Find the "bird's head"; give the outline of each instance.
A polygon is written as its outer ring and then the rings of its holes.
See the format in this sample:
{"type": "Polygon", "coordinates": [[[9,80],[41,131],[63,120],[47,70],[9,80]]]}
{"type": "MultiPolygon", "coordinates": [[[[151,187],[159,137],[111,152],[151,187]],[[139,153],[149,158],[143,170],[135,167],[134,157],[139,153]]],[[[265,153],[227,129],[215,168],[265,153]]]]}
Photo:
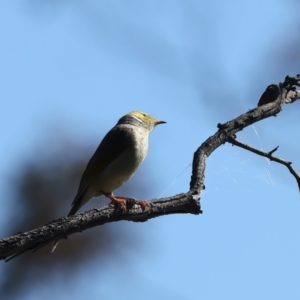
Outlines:
{"type": "Polygon", "coordinates": [[[132,111],[121,118],[118,122],[118,124],[126,123],[129,124],[140,126],[142,126],[146,128],[150,131],[157,125],[166,123],[165,121],[161,121],[152,117],[146,113],[139,111],[132,111]]]}

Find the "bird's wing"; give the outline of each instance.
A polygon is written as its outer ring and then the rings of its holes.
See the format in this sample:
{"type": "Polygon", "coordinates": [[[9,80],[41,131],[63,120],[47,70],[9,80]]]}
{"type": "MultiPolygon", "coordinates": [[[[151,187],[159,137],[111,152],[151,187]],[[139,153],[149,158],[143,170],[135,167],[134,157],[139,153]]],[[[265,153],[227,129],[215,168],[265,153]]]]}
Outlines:
{"type": "Polygon", "coordinates": [[[90,184],[100,172],[106,168],[108,164],[117,158],[120,154],[126,150],[129,145],[131,141],[131,136],[128,129],[120,126],[116,126],[110,130],[103,139],[94,154],[89,161],[85,170],[82,176],[79,187],[78,192],[72,204],[73,205],[79,200],[90,184]]]}

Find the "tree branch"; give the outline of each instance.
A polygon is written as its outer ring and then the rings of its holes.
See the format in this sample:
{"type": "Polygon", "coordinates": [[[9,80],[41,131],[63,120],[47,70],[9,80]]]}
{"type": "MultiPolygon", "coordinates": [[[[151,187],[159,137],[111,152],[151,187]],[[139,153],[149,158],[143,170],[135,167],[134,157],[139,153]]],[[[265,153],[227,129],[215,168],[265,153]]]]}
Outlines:
{"type": "Polygon", "coordinates": [[[237,132],[254,123],[277,114],[281,111],[285,103],[292,103],[300,98],[300,92],[295,89],[295,86],[300,86],[300,75],[293,77],[287,76],[284,82],[276,85],[270,85],[262,96],[257,108],[250,110],[246,113],[224,124],[218,124],[218,130],[214,135],[210,137],[198,148],[194,154],[192,166],[192,172],[189,191],[175,196],[150,201],[151,208],[144,210],[133,201],[129,201],[127,213],[123,213],[120,209],[111,205],[107,205],[78,214],[56,220],[42,227],[23,233],[19,233],[6,239],[0,240],[0,259],[4,259],[8,260],[29,250],[33,250],[59,239],[64,238],[77,232],[81,232],[89,228],[111,222],[123,220],[138,222],[146,221],[152,218],[170,214],[187,213],[194,214],[198,214],[202,213],[200,203],[201,191],[205,189],[204,184],[206,161],[210,154],[223,144],[227,142],[232,142],[237,132]]]}
{"type": "Polygon", "coordinates": [[[273,153],[280,147],[278,146],[269,152],[262,151],[255,148],[251,146],[241,142],[231,137],[229,137],[228,142],[232,144],[252,152],[258,155],[266,157],[272,161],[274,161],[287,167],[290,172],[295,178],[297,182],[299,190],[300,192],[300,177],[296,172],[292,166],[291,167],[292,162],[286,161],[273,155],[273,153]]]}

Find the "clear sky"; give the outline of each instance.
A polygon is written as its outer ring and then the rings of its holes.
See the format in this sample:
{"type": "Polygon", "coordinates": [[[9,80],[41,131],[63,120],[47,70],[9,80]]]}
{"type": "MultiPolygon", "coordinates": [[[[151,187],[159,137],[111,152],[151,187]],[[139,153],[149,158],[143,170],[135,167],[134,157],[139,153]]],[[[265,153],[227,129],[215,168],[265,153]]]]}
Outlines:
{"type": "MultiPolygon", "coordinates": [[[[0,2],[0,109],[1,113],[0,126],[0,199],[1,204],[0,219],[4,220],[7,212],[14,209],[7,200],[14,187],[7,186],[7,176],[17,170],[22,161],[33,155],[37,144],[46,143],[53,133],[72,136],[83,143],[88,141],[96,147],[105,132],[110,129],[121,116],[132,110],[143,110],[159,119],[167,121],[167,125],[155,129],[151,136],[149,154],[142,168],[150,171],[156,177],[144,179],[155,187],[149,195],[150,199],[188,191],[193,153],[202,142],[217,130],[216,124],[228,121],[256,106],[258,99],[268,84],[282,82],[285,76],[300,73],[299,60],[292,64],[280,64],[289,35],[299,31],[297,20],[299,8],[293,1],[268,0],[262,1],[215,0],[211,1],[31,1],[5,1],[0,2]]],[[[296,182],[285,168],[230,145],[223,145],[207,161],[205,189],[200,203],[204,212],[201,216],[177,215],[157,218],[144,224],[129,224],[125,226],[138,226],[147,236],[141,253],[127,253],[135,259],[133,264],[122,270],[110,262],[100,266],[94,262],[67,283],[62,295],[61,288],[42,286],[22,299],[52,299],[61,295],[66,298],[81,299],[88,294],[94,299],[141,299],[300,299],[300,200],[296,182]],[[106,274],[98,270],[108,269],[106,274]]],[[[268,150],[280,145],[277,155],[292,162],[300,173],[299,150],[299,102],[286,107],[278,117],[266,120],[246,129],[238,135],[239,139],[254,146],[268,150]]]]}

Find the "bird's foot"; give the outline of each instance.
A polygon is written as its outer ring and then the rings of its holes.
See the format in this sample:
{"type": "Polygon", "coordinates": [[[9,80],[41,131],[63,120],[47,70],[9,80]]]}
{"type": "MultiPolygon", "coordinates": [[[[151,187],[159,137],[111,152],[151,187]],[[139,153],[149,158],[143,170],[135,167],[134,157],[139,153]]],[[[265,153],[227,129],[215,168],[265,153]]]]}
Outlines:
{"type": "Polygon", "coordinates": [[[148,201],[142,200],[137,200],[133,198],[128,197],[116,196],[115,196],[111,193],[106,193],[102,191],[102,194],[111,200],[111,204],[117,205],[117,206],[121,208],[122,212],[125,213],[127,212],[127,205],[129,209],[130,208],[135,204],[139,204],[143,209],[147,207],[151,207],[150,203],[148,201]]]}
{"type": "Polygon", "coordinates": [[[151,207],[150,203],[148,201],[142,200],[136,200],[134,201],[142,207],[142,208],[151,207]]]}
{"type": "Polygon", "coordinates": [[[111,204],[117,205],[121,209],[123,213],[125,213],[127,212],[126,203],[126,198],[114,196],[112,193],[106,193],[102,192],[104,196],[105,196],[111,200],[111,204]]]}
{"type": "Polygon", "coordinates": [[[126,201],[126,205],[129,210],[131,208],[136,204],[140,205],[144,210],[146,207],[149,208],[151,207],[151,205],[148,201],[142,200],[137,200],[133,198],[129,197],[122,197],[114,196],[117,198],[125,199],[126,201]]]}

